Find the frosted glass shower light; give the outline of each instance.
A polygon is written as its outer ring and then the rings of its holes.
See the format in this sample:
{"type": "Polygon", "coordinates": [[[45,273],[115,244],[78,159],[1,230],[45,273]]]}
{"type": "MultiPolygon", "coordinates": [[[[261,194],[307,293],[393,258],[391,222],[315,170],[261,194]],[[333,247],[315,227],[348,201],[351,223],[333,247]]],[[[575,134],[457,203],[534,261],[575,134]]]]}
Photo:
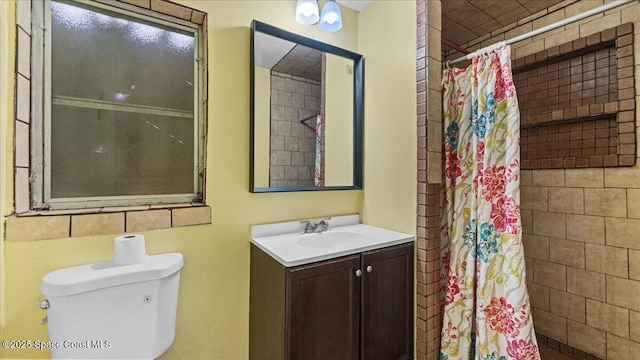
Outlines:
{"type": "Polygon", "coordinates": [[[320,18],[320,27],[322,31],[328,32],[332,32],[339,31],[342,27],[342,19],[340,10],[338,4],[333,0],[329,0],[323,7],[322,12],[320,18]]]}
{"type": "Polygon", "coordinates": [[[319,15],[319,11],[318,7],[317,0],[298,0],[296,8],[296,21],[301,24],[307,25],[311,25],[317,23],[320,18],[319,15]]]}

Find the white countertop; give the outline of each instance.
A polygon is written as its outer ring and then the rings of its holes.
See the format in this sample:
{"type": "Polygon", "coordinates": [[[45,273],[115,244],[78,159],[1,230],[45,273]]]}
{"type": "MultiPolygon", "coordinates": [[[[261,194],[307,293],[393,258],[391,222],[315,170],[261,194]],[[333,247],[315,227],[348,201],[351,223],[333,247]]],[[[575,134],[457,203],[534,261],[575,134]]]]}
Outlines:
{"type": "MultiPolygon", "coordinates": [[[[402,233],[368,225],[359,224],[359,215],[333,217],[329,222],[330,225],[328,231],[322,233],[304,234],[304,225],[299,221],[251,226],[251,243],[255,245],[283,265],[287,267],[291,267],[334,258],[414,241],[414,235],[402,233]],[[328,240],[327,245],[330,241],[332,246],[326,247],[322,246],[324,239],[328,240]],[[348,241],[341,242],[339,237],[347,237],[348,241]],[[304,246],[305,241],[314,246],[304,246]]],[[[319,219],[311,219],[315,224],[319,219]]]]}

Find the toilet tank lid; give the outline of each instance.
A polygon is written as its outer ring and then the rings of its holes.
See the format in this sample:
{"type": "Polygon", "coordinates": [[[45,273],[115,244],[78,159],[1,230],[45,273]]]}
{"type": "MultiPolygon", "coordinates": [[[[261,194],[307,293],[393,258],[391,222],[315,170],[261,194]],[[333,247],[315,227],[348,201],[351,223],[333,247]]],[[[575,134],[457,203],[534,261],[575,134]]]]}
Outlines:
{"type": "Polygon", "coordinates": [[[115,286],[138,282],[160,279],[172,275],[181,269],[184,263],[182,253],[167,253],[156,255],[150,255],[145,263],[129,265],[116,265],[112,262],[103,262],[59,269],[45,275],[41,281],[41,292],[47,296],[64,296],[115,286]]]}

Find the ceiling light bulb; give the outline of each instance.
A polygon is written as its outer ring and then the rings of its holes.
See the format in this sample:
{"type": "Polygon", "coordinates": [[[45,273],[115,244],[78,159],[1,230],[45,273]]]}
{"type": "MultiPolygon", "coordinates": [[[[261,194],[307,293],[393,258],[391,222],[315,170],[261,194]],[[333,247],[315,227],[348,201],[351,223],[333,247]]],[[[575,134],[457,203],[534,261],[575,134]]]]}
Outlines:
{"type": "Polygon", "coordinates": [[[335,13],[329,13],[326,17],[325,19],[327,23],[332,24],[336,23],[337,17],[335,13]]]}
{"type": "Polygon", "coordinates": [[[301,24],[307,25],[311,25],[317,23],[319,19],[319,11],[318,7],[317,0],[298,0],[296,8],[296,21],[301,24]]]}
{"type": "Polygon", "coordinates": [[[313,12],[313,7],[311,4],[305,3],[306,4],[302,4],[302,5],[300,8],[301,13],[306,17],[309,17],[313,12]]]}
{"type": "Polygon", "coordinates": [[[334,32],[340,30],[342,27],[342,19],[340,10],[338,4],[333,0],[329,0],[323,7],[322,12],[320,18],[320,26],[323,31],[328,32],[334,32]]]}

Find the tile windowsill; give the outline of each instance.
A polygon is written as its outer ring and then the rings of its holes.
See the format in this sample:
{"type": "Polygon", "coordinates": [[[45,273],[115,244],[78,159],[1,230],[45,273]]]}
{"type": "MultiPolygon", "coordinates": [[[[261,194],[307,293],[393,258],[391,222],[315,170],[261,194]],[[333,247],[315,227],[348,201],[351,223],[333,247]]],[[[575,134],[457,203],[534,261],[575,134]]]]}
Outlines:
{"type": "Polygon", "coordinates": [[[43,240],[83,236],[92,236],[156,230],[180,227],[211,224],[211,207],[207,205],[179,204],[170,205],[100,208],[72,210],[40,211],[33,211],[12,215],[6,218],[5,240],[13,242],[43,240]]]}

